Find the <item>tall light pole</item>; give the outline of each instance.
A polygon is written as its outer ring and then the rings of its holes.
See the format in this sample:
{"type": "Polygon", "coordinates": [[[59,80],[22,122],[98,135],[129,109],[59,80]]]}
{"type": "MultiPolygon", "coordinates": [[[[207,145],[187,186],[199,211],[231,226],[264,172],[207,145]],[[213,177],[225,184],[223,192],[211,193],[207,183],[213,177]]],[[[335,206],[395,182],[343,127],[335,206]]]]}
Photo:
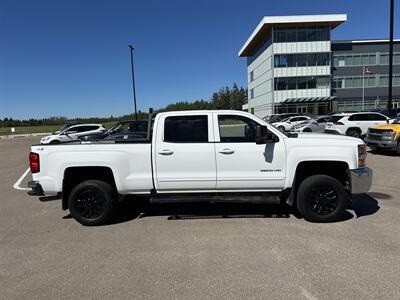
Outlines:
{"type": "Polygon", "coordinates": [[[133,59],[134,47],[132,45],[128,45],[130,49],[131,63],[132,80],[133,88],[134,105],[135,115],[135,120],[137,120],[137,113],[136,96],[135,84],[134,69],[134,63],[133,59]]]}
{"type": "Polygon", "coordinates": [[[387,104],[388,114],[390,114],[392,107],[392,95],[393,75],[393,44],[394,16],[394,0],[390,0],[390,31],[389,52],[389,69],[388,96],[388,100],[387,104]]]}

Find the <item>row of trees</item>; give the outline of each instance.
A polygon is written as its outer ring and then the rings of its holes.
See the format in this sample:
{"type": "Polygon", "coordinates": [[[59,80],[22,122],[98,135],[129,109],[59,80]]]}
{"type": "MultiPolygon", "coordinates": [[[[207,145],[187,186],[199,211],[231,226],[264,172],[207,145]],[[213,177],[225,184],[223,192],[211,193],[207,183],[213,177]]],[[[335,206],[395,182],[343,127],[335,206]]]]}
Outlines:
{"type": "MultiPolygon", "coordinates": [[[[228,87],[222,88],[213,94],[211,100],[206,100],[202,99],[191,102],[187,101],[181,101],[168,105],[164,108],[159,109],[156,111],[194,110],[221,109],[230,109],[241,110],[243,104],[245,104],[247,100],[246,90],[242,87],[239,88],[235,83],[232,88],[228,87]]],[[[21,120],[9,118],[0,119],[0,127],[10,127],[33,126],[48,125],[46,126],[57,125],[61,125],[67,122],[85,122],[96,123],[115,122],[128,119],[134,119],[134,113],[117,117],[110,116],[109,118],[77,118],[69,119],[65,117],[53,117],[41,119],[35,119],[21,120]]],[[[138,114],[138,118],[142,119],[147,117],[147,113],[139,111],[138,114]]]]}

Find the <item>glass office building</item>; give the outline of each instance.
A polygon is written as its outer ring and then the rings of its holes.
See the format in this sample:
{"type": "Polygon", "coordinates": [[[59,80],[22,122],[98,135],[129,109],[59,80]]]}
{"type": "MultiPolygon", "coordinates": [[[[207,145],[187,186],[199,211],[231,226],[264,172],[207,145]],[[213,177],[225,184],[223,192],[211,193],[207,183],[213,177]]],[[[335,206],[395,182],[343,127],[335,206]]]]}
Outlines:
{"type": "MultiPolygon", "coordinates": [[[[238,56],[247,58],[248,87],[248,102],[243,108],[260,117],[273,113],[290,112],[298,112],[311,115],[320,115],[338,111],[342,111],[379,108],[384,106],[387,101],[387,85],[388,77],[387,72],[388,60],[387,41],[331,41],[331,31],[347,20],[347,16],[343,14],[328,15],[284,16],[264,17],[240,50],[238,56]],[[363,72],[363,67],[370,67],[373,71],[363,72]]],[[[399,43],[395,43],[394,96],[399,95],[397,88],[400,78],[400,72],[396,69],[400,59],[399,43]]],[[[393,101],[395,108],[398,102],[393,101]]]]}

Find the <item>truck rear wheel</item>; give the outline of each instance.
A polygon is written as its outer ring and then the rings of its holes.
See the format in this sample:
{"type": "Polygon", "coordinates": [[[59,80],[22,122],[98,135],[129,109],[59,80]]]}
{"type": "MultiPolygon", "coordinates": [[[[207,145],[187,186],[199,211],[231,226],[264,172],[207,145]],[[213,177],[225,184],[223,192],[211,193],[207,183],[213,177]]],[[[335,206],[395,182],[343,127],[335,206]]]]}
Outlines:
{"type": "Polygon", "coordinates": [[[342,184],[334,178],[326,175],[313,175],[303,180],[299,188],[297,198],[297,207],[305,220],[313,222],[331,222],[336,221],[341,217],[345,210],[348,202],[347,199],[347,194],[342,184]]]}
{"type": "Polygon", "coordinates": [[[102,225],[108,222],[112,216],[114,205],[115,193],[113,187],[109,184],[103,181],[97,180],[87,180],[74,187],[71,192],[68,199],[68,206],[71,214],[74,219],[83,225],[90,226],[102,225]]]}

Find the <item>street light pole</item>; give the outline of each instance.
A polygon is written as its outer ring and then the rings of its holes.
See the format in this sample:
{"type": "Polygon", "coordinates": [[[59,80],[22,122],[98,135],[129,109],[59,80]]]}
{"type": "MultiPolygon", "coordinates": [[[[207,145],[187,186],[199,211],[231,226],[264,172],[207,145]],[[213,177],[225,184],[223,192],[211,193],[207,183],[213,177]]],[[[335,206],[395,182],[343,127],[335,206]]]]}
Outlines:
{"type": "Polygon", "coordinates": [[[133,57],[134,47],[132,45],[128,45],[130,49],[131,63],[132,80],[133,88],[134,105],[135,115],[135,120],[137,120],[137,113],[136,96],[135,84],[134,69],[134,64],[133,57]]]}
{"type": "Polygon", "coordinates": [[[390,114],[392,107],[392,95],[393,75],[393,40],[394,20],[394,0],[390,0],[390,31],[389,52],[389,69],[388,96],[388,100],[387,104],[388,114],[390,114]]]}

